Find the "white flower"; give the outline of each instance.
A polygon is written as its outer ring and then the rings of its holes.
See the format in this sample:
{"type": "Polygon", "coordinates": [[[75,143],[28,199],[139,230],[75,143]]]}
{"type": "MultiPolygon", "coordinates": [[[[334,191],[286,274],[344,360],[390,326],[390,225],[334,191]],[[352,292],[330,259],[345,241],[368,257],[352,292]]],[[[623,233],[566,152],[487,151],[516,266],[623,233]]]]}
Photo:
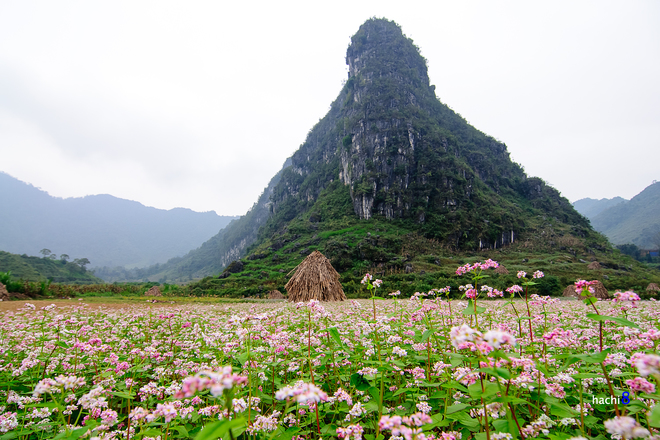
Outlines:
{"type": "Polygon", "coordinates": [[[618,416],[614,418],[606,421],[605,420],[604,425],[606,429],[610,434],[624,437],[628,439],[648,437],[650,433],[647,429],[642,427],[634,418],[626,416],[618,416]]]}
{"type": "Polygon", "coordinates": [[[477,330],[470,328],[467,324],[463,324],[459,327],[452,327],[450,333],[450,337],[452,345],[456,348],[460,345],[466,342],[471,341],[469,342],[475,341],[475,338],[481,337],[481,333],[477,330]]]}

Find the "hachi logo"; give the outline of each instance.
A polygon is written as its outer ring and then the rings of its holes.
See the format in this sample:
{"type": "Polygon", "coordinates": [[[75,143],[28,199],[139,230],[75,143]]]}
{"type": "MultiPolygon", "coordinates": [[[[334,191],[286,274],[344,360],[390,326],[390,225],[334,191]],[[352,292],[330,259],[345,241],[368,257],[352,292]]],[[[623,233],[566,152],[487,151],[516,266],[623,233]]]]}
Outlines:
{"type": "Polygon", "coordinates": [[[624,391],[621,398],[610,396],[604,398],[592,397],[592,404],[599,404],[603,405],[606,404],[610,405],[615,403],[618,404],[622,404],[626,405],[630,403],[630,394],[628,391],[624,391]]]}

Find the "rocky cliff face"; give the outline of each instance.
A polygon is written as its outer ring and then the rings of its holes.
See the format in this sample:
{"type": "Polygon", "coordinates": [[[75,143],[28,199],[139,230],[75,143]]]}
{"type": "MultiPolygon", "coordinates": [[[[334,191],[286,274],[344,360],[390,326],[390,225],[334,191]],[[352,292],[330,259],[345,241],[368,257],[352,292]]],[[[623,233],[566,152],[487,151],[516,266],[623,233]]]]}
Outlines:
{"type": "Polygon", "coordinates": [[[353,37],[345,59],[350,69],[348,80],[326,116],[311,131],[306,141],[292,157],[292,167],[283,173],[282,180],[274,192],[272,212],[289,211],[289,218],[308,209],[327,185],[337,179],[349,187],[355,215],[364,220],[380,214],[388,219],[411,219],[435,231],[435,237],[460,246],[462,242],[475,247],[499,247],[512,241],[524,228],[522,205],[544,205],[538,198],[551,200],[553,215],[583,222],[565,199],[538,179],[530,181],[519,166],[511,161],[505,145],[478,131],[437,99],[434,86],[430,85],[425,61],[410,39],[406,38],[396,23],[371,18],[353,37]]]}

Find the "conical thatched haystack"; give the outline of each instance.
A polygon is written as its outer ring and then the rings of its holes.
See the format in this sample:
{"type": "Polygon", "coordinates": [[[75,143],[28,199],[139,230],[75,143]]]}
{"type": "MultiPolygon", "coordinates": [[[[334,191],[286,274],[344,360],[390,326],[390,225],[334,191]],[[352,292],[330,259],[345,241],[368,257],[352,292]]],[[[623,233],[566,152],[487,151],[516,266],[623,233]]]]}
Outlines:
{"type": "Polygon", "coordinates": [[[270,299],[284,299],[284,297],[282,293],[278,290],[271,290],[273,291],[269,291],[268,294],[267,298],[270,299]]]}
{"type": "Polygon", "coordinates": [[[500,264],[495,270],[494,268],[494,272],[500,274],[509,274],[509,272],[504,266],[500,264]]]}
{"type": "Polygon", "coordinates": [[[10,296],[4,284],[0,283],[0,301],[8,301],[10,298],[10,296]]]}
{"type": "Polygon", "coordinates": [[[307,302],[313,299],[320,301],[342,301],[346,299],[343,289],[339,281],[340,274],[333,268],[329,260],[320,251],[314,251],[294,269],[295,272],[285,287],[288,293],[288,299],[293,302],[307,302]]]}
{"type": "Polygon", "coordinates": [[[592,261],[587,267],[587,269],[592,270],[599,270],[601,269],[601,265],[596,261],[592,261]]]}
{"type": "MultiPolygon", "coordinates": [[[[595,291],[594,296],[600,299],[609,299],[610,297],[608,291],[600,281],[598,281],[594,287],[595,291]]],[[[569,297],[584,298],[578,294],[576,290],[575,285],[569,285],[564,289],[562,296],[565,297],[569,297]]]]}
{"type": "Polygon", "coordinates": [[[153,286],[147,291],[146,291],[144,295],[147,296],[162,296],[162,294],[159,287],[157,286],[153,286]]]}
{"type": "Polygon", "coordinates": [[[656,295],[657,294],[656,292],[660,291],[660,287],[655,283],[650,283],[647,287],[647,292],[652,295],[656,295]]]}
{"type": "Polygon", "coordinates": [[[579,297],[576,290],[575,285],[571,284],[564,289],[562,296],[565,297],[575,297],[575,298],[579,297]]]}

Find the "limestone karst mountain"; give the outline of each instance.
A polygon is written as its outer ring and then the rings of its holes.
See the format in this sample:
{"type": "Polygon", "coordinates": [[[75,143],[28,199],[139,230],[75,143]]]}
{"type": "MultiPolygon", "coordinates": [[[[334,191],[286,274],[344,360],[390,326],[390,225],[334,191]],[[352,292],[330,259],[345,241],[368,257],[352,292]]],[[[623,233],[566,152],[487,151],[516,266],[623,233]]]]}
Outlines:
{"type": "Polygon", "coordinates": [[[348,79],[327,113],[310,131],[306,140],[286,163],[248,214],[230,225],[196,251],[154,270],[149,276],[156,279],[166,273],[171,278],[200,277],[217,273],[231,261],[250,253],[252,258],[265,258],[277,262],[287,244],[305,238],[294,250],[302,255],[318,248],[343,270],[355,262],[386,265],[402,255],[405,242],[371,238],[357,245],[339,240],[343,232],[359,234],[375,222],[401,231],[392,235],[415,234],[449,249],[462,250],[496,249],[521,240],[559,247],[564,236],[584,238],[594,233],[586,219],[577,213],[568,201],[541,179],[527,176],[519,165],[511,161],[506,145],[479,131],[439,100],[429,80],[426,62],[417,48],[396,23],[383,19],[371,19],[364,23],[353,37],[347,51],[348,79]]]}

